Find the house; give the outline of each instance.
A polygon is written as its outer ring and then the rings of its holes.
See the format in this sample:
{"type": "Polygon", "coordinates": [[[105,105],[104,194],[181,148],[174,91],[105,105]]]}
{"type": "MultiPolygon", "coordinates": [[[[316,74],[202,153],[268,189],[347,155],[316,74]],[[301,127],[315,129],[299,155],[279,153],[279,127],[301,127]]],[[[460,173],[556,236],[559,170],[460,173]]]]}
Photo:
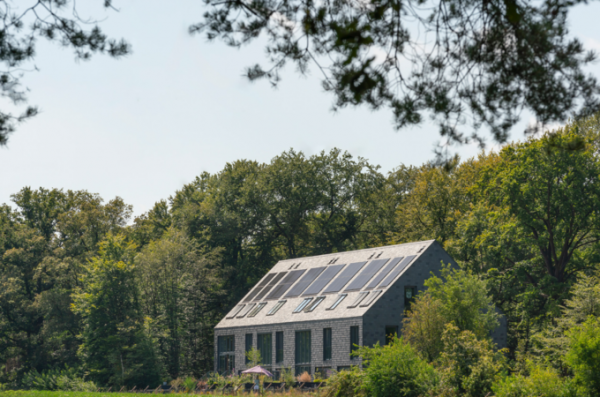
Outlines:
{"type": "MultiPolygon", "coordinates": [[[[261,365],[276,373],[283,368],[294,368],[296,375],[305,371],[326,378],[332,370],[341,370],[360,363],[360,359],[350,355],[355,346],[385,344],[390,336],[399,333],[406,308],[410,305],[418,291],[424,290],[424,282],[432,273],[439,274],[442,263],[457,265],[436,240],[418,242],[280,261],[260,281],[215,327],[215,370],[220,372],[231,371],[238,373],[249,366],[244,353],[254,347],[261,352],[261,365]]],[[[501,326],[491,335],[499,347],[506,346],[506,322],[502,317],[501,326]]]]}

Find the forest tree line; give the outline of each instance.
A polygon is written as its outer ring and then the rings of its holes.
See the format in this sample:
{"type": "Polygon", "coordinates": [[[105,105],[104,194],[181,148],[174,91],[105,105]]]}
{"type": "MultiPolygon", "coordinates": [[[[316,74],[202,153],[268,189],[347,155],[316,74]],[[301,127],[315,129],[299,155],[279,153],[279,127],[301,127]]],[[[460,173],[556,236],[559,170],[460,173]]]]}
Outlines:
{"type": "Polygon", "coordinates": [[[265,164],[243,159],[229,164],[216,174],[204,173],[144,214],[133,218],[133,208],[118,197],[105,202],[98,194],[80,191],[26,187],[12,196],[12,205],[0,205],[0,383],[20,387],[28,373],[56,368],[78,368],[100,385],[144,385],[188,375],[199,377],[213,369],[213,327],[278,260],[429,239],[437,239],[464,270],[484,282],[490,301],[506,316],[508,324],[508,361],[543,354],[535,343],[559,327],[565,305],[573,298],[573,285],[597,274],[600,256],[600,117],[594,116],[539,136],[461,161],[458,157],[443,165],[428,163],[418,167],[402,165],[384,175],[375,164],[336,149],[311,156],[290,149],[265,164]]]}

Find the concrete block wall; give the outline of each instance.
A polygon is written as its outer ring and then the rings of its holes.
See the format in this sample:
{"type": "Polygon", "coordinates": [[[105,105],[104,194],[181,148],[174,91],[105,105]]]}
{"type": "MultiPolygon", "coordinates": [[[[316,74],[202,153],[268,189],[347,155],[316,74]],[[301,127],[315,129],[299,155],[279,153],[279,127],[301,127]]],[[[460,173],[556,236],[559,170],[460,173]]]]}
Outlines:
{"type": "MultiPolygon", "coordinates": [[[[248,369],[245,363],[245,335],[253,333],[253,347],[257,348],[257,334],[272,333],[272,369],[285,368],[295,368],[295,331],[311,330],[311,374],[315,375],[315,367],[329,367],[333,369],[340,367],[360,364],[360,359],[350,359],[350,326],[359,326],[360,345],[363,345],[363,322],[361,317],[332,320],[325,320],[307,321],[295,323],[287,323],[270,325],[215,329],[214,347],[218,346],[218,336],[235,335],[235,371],[248,369]],[[323,361],[323,328],[332,328],[332,360],[323,361]],[[279,330],[284,332],[284,363],[276,363],[276,334],[279,330]]],[[[214,369],[218,370],[218,352],[215,348],[215,354],[214,369]]]]}

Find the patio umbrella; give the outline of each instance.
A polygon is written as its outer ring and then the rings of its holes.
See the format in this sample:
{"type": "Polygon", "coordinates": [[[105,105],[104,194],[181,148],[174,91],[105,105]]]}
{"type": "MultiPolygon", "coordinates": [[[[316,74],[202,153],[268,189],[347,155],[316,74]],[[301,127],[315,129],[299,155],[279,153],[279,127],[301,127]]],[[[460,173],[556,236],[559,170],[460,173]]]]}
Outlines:
{"type": "Polygon", "coordinates": [[[262,374],[270,377],[274,376],[270,372],[259,365],[256,366],[241,372],[244,374],[262,374]]]}

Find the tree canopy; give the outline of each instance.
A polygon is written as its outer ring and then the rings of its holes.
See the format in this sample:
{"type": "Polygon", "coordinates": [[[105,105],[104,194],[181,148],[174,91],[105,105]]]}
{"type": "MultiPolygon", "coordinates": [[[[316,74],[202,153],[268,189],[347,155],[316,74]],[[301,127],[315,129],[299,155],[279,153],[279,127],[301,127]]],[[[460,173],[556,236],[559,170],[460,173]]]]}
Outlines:
{"type": "Polygon", "coordinates": [[[289,63],[294,64],[304,75],[312,64],[322,75],[323,87],[335,96],[335,107],[366,105],[374,109],[388,107],[393,111],[395,127],[400,128],[421,123],[429,116],[438,124],[441,134],[453,142],[484,141],[478,129],[483,126],[490,130],[495,141],[504,143],[523,109],[530,110],[541,124],[565,120],[574,114],[590,114],[598,108],[598,85],[595,78],[586,74],[583,69],[595,59],[595,53],[585,51],[580,40],[569,37],[567,26],[569,9],[583,1],[557,0],[530,1],[502,0],[479,1],[459,0],[416,0],[330,1],[294,0],[281,2],[273,0],[204,0],[209,8],[200,22],[190,27],[192,33],[204,32],[209,40],[218,39],[233,47],[239,47],[265,36],[268,67],[257,65],[247,67],[246,74],[251,80],[265,78],[275,85],[280,81],[280,71],[289,63]]]}

